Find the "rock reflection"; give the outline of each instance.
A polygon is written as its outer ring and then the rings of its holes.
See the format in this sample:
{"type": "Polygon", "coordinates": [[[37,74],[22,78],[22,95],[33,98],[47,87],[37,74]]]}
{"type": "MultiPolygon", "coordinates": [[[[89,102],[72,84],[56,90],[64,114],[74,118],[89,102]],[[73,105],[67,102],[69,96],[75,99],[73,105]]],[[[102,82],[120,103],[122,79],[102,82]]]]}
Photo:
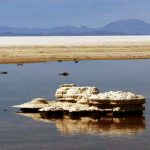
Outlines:
{"type": "Polygon", "coordinates": [[[33,119],[37,121],[40,121],[52,124],[55,124],[57,128],[63,136],[64,135],[68,135],[83,134],[102,135],[121,136],[131,136],[133,135],[142,133],[145,129],[145,117],[143,116],[139,116],[121,117],[122,118],[117,117],[113,118],[114,117],[102,117],[98,119],[90,118],[90,117],[70,118],[69,116],[65,116],[62,118],[44,118],[38,113],[16,113],[27,117],[31,117],[33,119]]]}

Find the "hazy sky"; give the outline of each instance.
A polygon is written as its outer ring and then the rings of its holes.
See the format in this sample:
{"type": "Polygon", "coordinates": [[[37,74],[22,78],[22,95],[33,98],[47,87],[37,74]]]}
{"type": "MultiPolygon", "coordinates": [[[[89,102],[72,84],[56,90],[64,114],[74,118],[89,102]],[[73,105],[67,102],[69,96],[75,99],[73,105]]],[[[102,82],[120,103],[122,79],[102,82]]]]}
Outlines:
{"type": "Polygon", "coordinates": [[[135,18],[143,20],[150,23],[150,0],[0,0],[0,26],[24,27],[50,27],[61,26],[72,25],[79,26],[83,25],[91,27],[100,27],[109,23],[112,21],[123,19],[135,18]]]}

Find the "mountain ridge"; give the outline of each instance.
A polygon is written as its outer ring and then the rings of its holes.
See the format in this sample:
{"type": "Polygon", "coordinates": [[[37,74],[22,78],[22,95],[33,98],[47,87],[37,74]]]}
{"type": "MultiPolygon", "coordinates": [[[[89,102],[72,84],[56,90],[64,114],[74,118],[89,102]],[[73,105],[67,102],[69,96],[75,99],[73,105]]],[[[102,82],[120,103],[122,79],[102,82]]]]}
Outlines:
{"type": "Polygon", "coordinates": [[[150,24],[138,19],[134,19],[134,18],[132,19],[123,20],[115,21],[110,23],[105,26],[97,28],[92,28],[85,26],[75,27],[77,26],[66,26],[62,27],[46,28],[16,28],[5,26],[0,26],[0,36],[30,36],[34,35],[39,36],[76,36],[80,35],[81,36],[92,36],[97,35],[95,36],[102,35],[150,35],[150,24]]]}

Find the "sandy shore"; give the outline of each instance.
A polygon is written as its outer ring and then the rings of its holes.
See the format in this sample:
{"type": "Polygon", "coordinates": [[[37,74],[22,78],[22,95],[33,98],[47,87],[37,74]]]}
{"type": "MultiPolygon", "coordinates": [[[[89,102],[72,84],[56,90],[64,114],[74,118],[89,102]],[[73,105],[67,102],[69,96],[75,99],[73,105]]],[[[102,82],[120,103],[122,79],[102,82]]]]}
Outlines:
{"type": "Polygon", "coordinates": [[[57,37],[48,37],[42,36],[44,37],[0,37],[0,64],[11,63],[21,63],[44,62],[48,61],[67,60],[89,60],[110,59],[150,59],[150,36],[88,36],[77,36],[71,37],[67,36],[57,37]]]}

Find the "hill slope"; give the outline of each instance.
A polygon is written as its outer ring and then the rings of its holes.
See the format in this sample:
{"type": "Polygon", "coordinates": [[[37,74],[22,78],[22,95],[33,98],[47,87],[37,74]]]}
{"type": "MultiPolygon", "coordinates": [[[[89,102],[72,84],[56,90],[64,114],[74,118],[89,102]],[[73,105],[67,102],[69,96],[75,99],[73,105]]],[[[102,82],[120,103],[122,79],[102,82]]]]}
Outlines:
{"type": "Polygon", "coordinates": [[[127,20],[122,20],[114,22],[111,23],[103,27],[99,28],[91,28],[84,26],[79,27],[73,26],[58,27],[52,28],[34,28],[28,29],[30,28],[16,28],[1,26],[0,29],[0,35],[3,36],[7,36],[24,35],[22,36],[31,35],[29,36],[34,35],[57,35],[64,36],[75,35],[73,36],[80,35],[86,35],[84,36],[91,35],[150,35],[150,24],[137,19],[129,19],[127,20]]]}

